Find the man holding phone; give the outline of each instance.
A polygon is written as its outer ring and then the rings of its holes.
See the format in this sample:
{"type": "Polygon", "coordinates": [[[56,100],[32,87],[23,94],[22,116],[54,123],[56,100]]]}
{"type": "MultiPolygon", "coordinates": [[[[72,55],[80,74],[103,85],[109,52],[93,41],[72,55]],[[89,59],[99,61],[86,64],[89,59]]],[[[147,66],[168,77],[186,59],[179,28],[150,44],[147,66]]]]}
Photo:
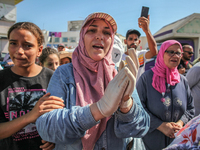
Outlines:
{"type": "MultiPolygon", "coordinates": [[[[147,19],[146,17],[143,16],[138,19],[138,24],[141,29],[145,32],[149,48],[149,52],[148,50],[144,50],[138,51],[136,50],[140,43],[142,41],[139,39],[141,34],[140,33],[139,31],[132,29],[128,30],[126,34],[126,38],[124,41],[124,42],[127,46],[127,50],[131,48],[134,48],[136,51],[136,55],[137,54],[140,66],[137,77],[136,81],[138,81],[138,80],[141,75],[141,74],[145,72],[145,62],[149,59],[153,57],[158,53],[157,49],[157,45],[155,40],[149,28],[149,22],[150,24],[149,18],[149,14],[147,19]]],[[[125,58],[128,54],[128,51],[126,51],[124,55],[123,53],[122,60],[125,60],[125,58]]]]}
{"type": "MultiPolygon", "coordinates": [[[[156,42],[149,28],[149,23],[150,23],[149,19],[149,15],[148,14],[148,18],[144,17],[140,17],[138,20],[138,24],[141,29],[142,27],[142,29],[146,35],[147,40],[149,48],[149,52],[148,50],[144,50],[138,51],[136,50],[140,43],[142,41],[139,39],[141,34],[140,33],[139,31],[132,29],[128,30],[126,34],[126,38],[124,41],[124,42],[127,46],[127,50],[131,48],[134,48],[136,51],[136,55],[137,54],[140,66],[139,70],[138,71],[137,80],[136,78],[137,82],[139,78],[145,71],[145,62],[149,59],[153,57],[158,54],[157,46],[156,42]]],[[[122,60],[126,60],[125,59],[128,54],[128,51],[126,51],[124,55],[123,53],[122,60]]]]}
{"type": "MultiPolygon", "coordinates": [[[[139,67],[137,76],[136,81],[137,82],[139,78],[145,71],[145,64],[147,60],[153,57],[158,54],[157,46],[156,42],[149,28],[149,22],[150,24],[148,12],[147,6],[146,8],[143,9],[142,9],[141,16],[142,17],[138,18],[138,26],[145,32],[148,44],[148,46],[150,50],[144,50],[138,51],[137,48],[142,40],[139,39],[141,34],[138,30],[132,29],[128,30],[126,34],[126,38],[124,41],[124,42],[127,46],[127,50],[122,56],[122,60],[126,61],[125,60],[126,56],[130,54],[128,54],[128,49],[133,48],[136,50],[136,55],[137,55],[140,67],[139,67]],[[148,17],[145,17],[146,16],[148,17]]],[[[137,148],[137,150],[144,150],[145,148],[144,144],[141,138],[133,138],[132,145],[132,149],[135,148],[137,148]]]]}

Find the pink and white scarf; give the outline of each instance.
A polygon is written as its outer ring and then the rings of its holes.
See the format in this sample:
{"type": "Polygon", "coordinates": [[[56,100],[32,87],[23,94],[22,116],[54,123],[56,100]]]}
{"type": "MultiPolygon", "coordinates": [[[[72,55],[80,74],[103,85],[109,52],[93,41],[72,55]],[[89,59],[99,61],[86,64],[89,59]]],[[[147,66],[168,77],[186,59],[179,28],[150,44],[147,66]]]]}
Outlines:
{"type": "MultiPolygon", "coordinates": [[[[99,61],[95,61],[89,57],[89,56],[85,48],[84,41],[84,35],[85,35],[88,28],[93,21],[98,19],[99,18],[94,18],[86,23],[84,27],[83,26],[80,32],[80,38],[78,47],[75,50],[72,55],[72,60],[74,76],[76,84],[76,105],[84,107],[85,106],[89,104],[92,104],[100,100],[103,95],[106,88],[108,84],[113,78],[117,73],[115,66],[112,60],[111,49],[112,51],[114,40],[114,33],[110,24],[105,20],[103,20],[107,23],[111,30],[111,35],[112,41],[111,46],[107,54],[103,59],[99,61]]],[[[87,130],[85,135],[82,139],[83,149],[86,150],[92,150],[96,142],[100,137],[103,132],[106,128],[107,121],[108,121],[110,117],[108,117],[101,120],[100,124],[98,124],[88,130],[87,130]]]]}

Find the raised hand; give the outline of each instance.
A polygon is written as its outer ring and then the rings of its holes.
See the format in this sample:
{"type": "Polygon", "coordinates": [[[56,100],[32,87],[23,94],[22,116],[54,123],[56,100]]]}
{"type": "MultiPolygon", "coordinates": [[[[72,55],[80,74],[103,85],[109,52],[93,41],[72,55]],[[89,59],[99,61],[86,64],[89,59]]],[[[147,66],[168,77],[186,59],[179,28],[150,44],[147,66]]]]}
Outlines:
{"type": "Polygon", "coordinates": [[[128,68],[129,67],[124,67],[109,83],[106,89],[103,97],[96,103],[99,110],[101,114],[105,117],[107,117],[113,114],[118,108],[125,91],[129,82],[132,84],[132,82],[134,82],[133,76],[128,68]]]}
{"type": "Polygon", "coordinates": [[[130,108],[131,105],[132,107],[132,101],[131,96],[135,88],[136,84],[136,79],[138,71],[139,65],[138,59],[134,48],[132,48],[128,50],[129,56],[126,57],[127,66],[122,60],[119,67],[119,71],[122,71],[122,68],[126,66],[127,67],[128,67],[131,72],[131,73],[133,76],[133,82],[129,82],[122,99],[120,107],[120,110],[123,110],[125,108],[130,108]]]}
{"type": "Polygon", "coordinates": [[[141,29],[142,27],[142,29],[145,33],[149,31],[150,30],[149,27],[150,21],[149,20],[149,16],[148,14],[148,18],[142,17],[141,16],[138,20],[138,24],[141,29]]]}

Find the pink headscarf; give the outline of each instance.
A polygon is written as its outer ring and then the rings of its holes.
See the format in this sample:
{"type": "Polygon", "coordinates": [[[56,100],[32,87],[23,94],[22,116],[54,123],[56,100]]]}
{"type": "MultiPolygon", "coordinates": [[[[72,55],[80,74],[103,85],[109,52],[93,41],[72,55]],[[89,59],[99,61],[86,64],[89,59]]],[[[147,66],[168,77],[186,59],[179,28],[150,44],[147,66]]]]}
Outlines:
{"type": "MultiPolygon", "coordinates": [[[[74,76],[76,84],[76,105],[82,106],[86,106],[86,105],[95,103],[95,102],[99,101],[104,94],[104,92],[108,84],[118,72],[115,70],[115,66],[112,60],[111,49],[112,51],[114,40],[114,32],[112,27],[108,21],[104,19],[103,19],[108,25],[111,30],[111,35],[112,41],[111,46],[108,52],[105,57],[101,60],[99,61],[95,61],[89,57],[89,56],[85,48],[84,41],[84,35],[85,35],[88,28],[94,21],[100,19],[98,18],[94,18],[85,23],[80,32],[80,37],[79,44],[75,50],[72,55],[72,60],[74,76]]],[[[109,117],[102,119],[100,123],[86,131],[85,135],[82,139],[83,149],[85,150],[89,150],[93,149],[96,142],[100,137],[103,132],[106,128],[107,121],[108,121],[110,117],[109,117]]]]}
{"type": "Polygon", "coordinates": [[[166,91],[165,81],[166,82],[167,80],[167,83],[173,86],[177,83],[181,82],[180,81],[180,77],[179,73],[177,69],[177,66],[175,69],[171,69],[166,66],[164,62],[164,54],[168,47],[172,46],[170,45],[178,44],[180,47],[182,52],[182,47],[180,43],[177,41],[173,40],[169,40],[167,41],[166,41],[162,44],[156,59],[155,67],[152,68],[152,70],[154,73],[153,78],[152,85],[158,92],[162,93],[166,91]]]}

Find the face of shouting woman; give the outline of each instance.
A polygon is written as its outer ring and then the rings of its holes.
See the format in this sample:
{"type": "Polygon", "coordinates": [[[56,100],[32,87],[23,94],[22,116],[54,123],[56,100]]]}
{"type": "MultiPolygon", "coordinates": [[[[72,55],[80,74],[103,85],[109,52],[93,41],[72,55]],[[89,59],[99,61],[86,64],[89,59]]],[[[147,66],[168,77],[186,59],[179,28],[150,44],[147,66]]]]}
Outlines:
{"type": "Polygon", "coordinates": [[[86,50],[90,58],[94,60],[95,61],[99,61],[103,59],[105,57],[109,50],[111,45],[112,40],[111,35],[111,30],[108,25],[107,25],[105,21],[101,20],[95,20],[89,27],[86,32],[85,36],[84,37],[84,42],[86,50]]]}

